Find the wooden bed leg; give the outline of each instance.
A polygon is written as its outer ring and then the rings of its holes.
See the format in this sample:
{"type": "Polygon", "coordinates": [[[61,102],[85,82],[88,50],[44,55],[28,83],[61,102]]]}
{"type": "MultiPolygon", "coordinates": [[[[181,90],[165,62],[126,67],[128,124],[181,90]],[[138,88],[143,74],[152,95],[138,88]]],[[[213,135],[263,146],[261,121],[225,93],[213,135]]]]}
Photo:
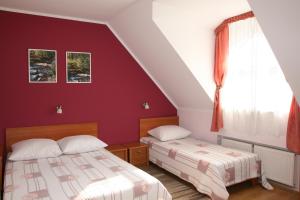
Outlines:
{"type": "Polygon", "coordinates": [[[254,186],[258,185],[258,178],[255,178],[251,179],[252,186],[254,186]]]}

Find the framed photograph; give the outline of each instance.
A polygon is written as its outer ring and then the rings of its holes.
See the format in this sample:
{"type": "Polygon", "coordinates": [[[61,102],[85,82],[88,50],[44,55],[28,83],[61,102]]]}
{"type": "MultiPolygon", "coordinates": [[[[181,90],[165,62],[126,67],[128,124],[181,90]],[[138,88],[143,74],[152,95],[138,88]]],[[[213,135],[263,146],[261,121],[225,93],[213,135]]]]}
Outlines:
{"type": "Polygon", "coordinates": [[[83,52],[66,52],[66,73],[67,83],[91,83],[91,53],[83,52]]]}
{"type": "Polygon", "coordinates": [[[34,49],[28,49],[29,77],[29,83],[57,83],[57,52],[54,50],[34,49]]]}

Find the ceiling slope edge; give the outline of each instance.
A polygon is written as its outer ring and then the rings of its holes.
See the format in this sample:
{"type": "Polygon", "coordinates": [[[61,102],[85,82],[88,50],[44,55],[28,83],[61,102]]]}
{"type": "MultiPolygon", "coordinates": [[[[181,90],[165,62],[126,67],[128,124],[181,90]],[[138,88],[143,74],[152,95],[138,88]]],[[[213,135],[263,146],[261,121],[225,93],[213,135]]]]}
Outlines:
{"type": "Polygon", "coordinates": [[[5,7],[1,7],[0,5],[0,10],[4,11],[20,13],[25,14],[40,16],[55,18],[62,19],[77,21],[91,23],[106,25],[107,25],[107,22],[105,21],[96,20],[92,20],[84,18],[73,17],[69,16],[60,15],[48,13],[44,13],[40,12],[32,11],[17,9],[5,7]]]}
{"type": "Polygon", "coordinates": [[[173,104],[176,108],[183,107],[193,107],[199,109],[212,109],[212,102],[206,93],[172,46],[165,37],[154,22],[152,18],[152,0],[145,0],[143,1],[138,1],[117,15],[108,22],[109,26],[114,33],[133,56],[149,76],[157,85],[166,96],[173,104]]]}
{"type": "Polygon", "coordinates": [[[174,100],[170,97],[166,91],[161,87],[159,82],[155,79],[147,69],[144,64],[133,52],[126,43],[121,37],[118,33],[114,28],[113,26],[112,26],[108,23],[107,25],[112,32],[119,41],[126,49],[129,53],[136,61],[144,71],[156,85],[167,98],[176,109],[178,109],[178,107],[174,100]]]}

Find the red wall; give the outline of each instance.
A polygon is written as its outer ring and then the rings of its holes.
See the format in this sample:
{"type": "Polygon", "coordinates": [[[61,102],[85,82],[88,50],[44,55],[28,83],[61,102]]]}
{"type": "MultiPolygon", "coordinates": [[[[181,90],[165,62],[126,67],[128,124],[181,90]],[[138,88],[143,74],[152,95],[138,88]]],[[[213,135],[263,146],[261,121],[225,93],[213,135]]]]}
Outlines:
{"type": "Polygon", "coordinates": [[[107,26],[103,25],[21,14],[0,11],[0,64],[1,68],[0,89],[1,93],[0,102],[0,143],[3,143],[5,128],[10,127],[71,123],[96,121],[99,125],[99,134],[101,139],[110,144],[134,141],[138,140],[139,119],[144,117],[176,115],[177,111],[116,38],[107,26]],[[57,50],[58,84],[28,84],[28,59],[27,54],[28,48],[57,50]],[[65,57],[65,51],[92,52],[92,84],[66,84],[65,57]],[[55,109],[58,104],[63,104],[63,115],[57,115],[55,109]],[[151,106],[151,110],[144,110],[141,105],[144,101],[148,101],[151,106]]]}

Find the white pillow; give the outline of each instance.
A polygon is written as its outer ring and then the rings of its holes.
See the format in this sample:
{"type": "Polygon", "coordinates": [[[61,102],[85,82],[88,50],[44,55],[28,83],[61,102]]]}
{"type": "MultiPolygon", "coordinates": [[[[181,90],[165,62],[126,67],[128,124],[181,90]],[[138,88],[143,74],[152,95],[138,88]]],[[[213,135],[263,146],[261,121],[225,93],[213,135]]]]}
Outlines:
{"type": "Polygon", "coordinates": [[[82,153],[99,150],[107,146],[108,145],[97,138],[93,136],[89,135],[79,135],[77,136],[72,136],[66,137],[57,141],[61,149],[64,154],[73,154],[82,153]]]}
{"type": "Polygon", "coordinates": [[[160,141],[164,141],[180,139],[184,138],[190,135],[191,133],[191,132],[181,127],[174,125],[163,125],[165,126],[160,126],[149,131],[148,132],[150,135],[160,140],[160,141]]]}
{"type": "Polygon", "coordinates": [[[56,141],[49,139],[27,139],[29,140],[24,140],[16,143],[12,145],[12,152],[10,156],[9,155],[9,160],[15,161],[22,160],[28,160],[35,159],[52,157],[56,157],[62,154],[62,153],[56,141]]]}

